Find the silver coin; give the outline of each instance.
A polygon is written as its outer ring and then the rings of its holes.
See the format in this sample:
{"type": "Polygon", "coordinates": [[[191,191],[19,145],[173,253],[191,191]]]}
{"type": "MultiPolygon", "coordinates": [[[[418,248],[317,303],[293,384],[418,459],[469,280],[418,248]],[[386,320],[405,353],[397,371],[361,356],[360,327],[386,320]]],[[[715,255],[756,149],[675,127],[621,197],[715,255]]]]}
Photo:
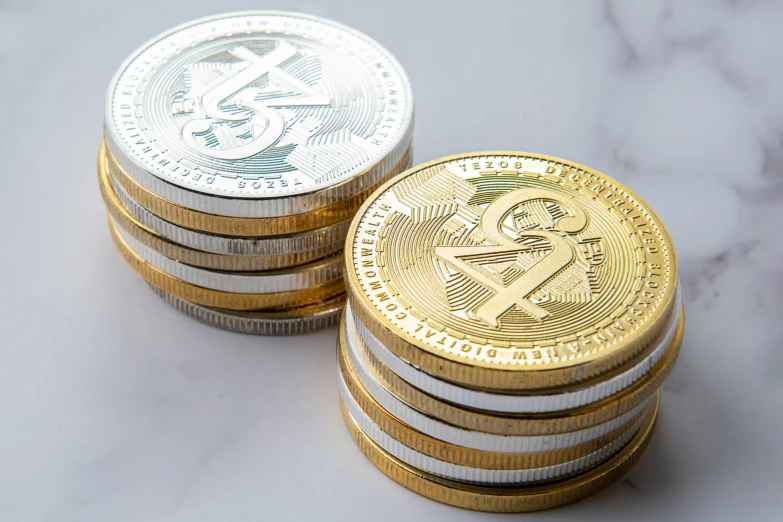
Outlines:
{"type": "Polygon", "coordinates": [[[623,434],[605,446],[583,457],[556,465],[544,467],[524,469],[505,469],[501,470],[478,468],[446,462],[420,452],[402,443],[388,434],[365,413],[347,389],[344,381],[340,378],[338,384],[340,395],[351,417],[363,432],[379,446],[394,457],[420,470],[457,481],[487,485],[525,485],[565,478],[602,463],[618,452],[632,439],[648,416],[655,410],[650,409],[630,426],[623,434]]]}
{"type": "Polygon", "coordinates": [[[342,200],[379,183],[401,159],[412,138],[413,95],[405,73],[391,54],[370,38],[350,28],[321,18],[281,12],[247,12],[202,19],[177,27],[142,46],[120,68],[112,82],[107,97],[105,123],[107,141],[122,168],[143,187],[172,202],[197,211],[234,217],[272,217],[310,212],[342,200]]]}
{"type": "MultiPolygon", "coordinates": [[[[495,393],[476,390],[459,386],[434,377],[410,364],[389,350],[373,335],[353,312],[349,302],[346,308],[346,336],[357,349],[357,355],[365,366],[371,365],[363,350],[370,349],[380,362],[409,384],[431,395],[448,402],[471,408],[487,411],[506,413],[537,413],[556,412],[588,405],[620,392],[639,380],[653,369],[671,346],[679,323],[681,307],[676,305],[675,313],[671,314],[662,334],[643,358],[622,372],[602,381],[569,392],[537,395],[519,395],[495,393]]],[[[680,303],[680,290],[678,284],[674,301],[680,303]]]]}
{"type": "Polygon", "coordinates": [[[239,312],[214,309],[184,300],[172,295],[153,285],[149,284],[153,291],[167,303],[184,314],[205,324],[236,332],[260,335],[294,335],[312,332],[332,326],[338,323],[345,301],[345,294],[314,305],[279,313],[239,312]]]}
{"type": "Polygon", "coordinates": [[[165,256],[138,241],[110,216],[111,222],[120,238],[144,261],[170,276],[200,287],[219,291],[246,294],[262,294],[294,291],[308,288],[341,279],[343,271],[343,258],[341,253],[310,264],[286,270],[258,272],[228,272],[202,268],[185,264],[165,256]]]}
{"type": "MultiPolygon", "coordinates": [[[[631,410],[606,422],[580,430],[549,435],[524,436],[516,435],[502,435],[476,431],[458,427],[422,413],[397,397],[383,386],[363,364],[355,347],[348,341],[349,362],[359,381],[368,393],[390,414],[414,429],[431,437],[457,445],[478,450],[513,453],[528,453],[561,449],[577,445],[593,440],[613,431],[638,416],[653,399],[649,398],[631,410]]],[[[346,328],[343,320],[341,327],[346,328]]]]}
{"type": "Polygon", "coordinates": [[[154,214],[134,200],[116,180],[113,175],[109,175],[111,187],[124,207],[138,222],[172,242],[202,251],[227,255],[264,256],[279,258],[296,254],[298,262],[305,263],[332,254],[342,249],[351,220],[350,219],[322,228],[298,234],[265,238],[240,238],[215,235],[196,231],[170,223],[154,214]]]}

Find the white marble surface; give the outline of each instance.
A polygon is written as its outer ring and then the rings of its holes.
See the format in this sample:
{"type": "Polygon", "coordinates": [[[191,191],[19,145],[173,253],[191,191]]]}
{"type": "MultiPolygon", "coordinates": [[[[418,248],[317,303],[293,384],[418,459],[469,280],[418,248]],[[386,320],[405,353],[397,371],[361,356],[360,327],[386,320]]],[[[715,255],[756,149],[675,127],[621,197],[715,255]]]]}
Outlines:
{"type": "Polygon", "coordinates": [[[369,2],[257,2],[221,1],[48,2],[4,0],[0,5],[0,148],[3,160],[0,211],[4,242],[1,253],[0,368],[0,520],[12,522],[331,520],[479,520],[493,517],[447,507],[417,496],[387,479],[360,454],[342,426],[337,401],[334,354],[335,329],[304,337],[265,339],[227,333],[198,324],[168,308],[125,265],[111,244],[94,175],[105,89],[116,66],[141,42],[174,24],[219,11],[275,7],[320,14],[361,29],[385,44],[408,69],[417,97],[416,161],[477,149],[521,149],[561,156],[595,167],[627,183],[651,203],[669,227],[678,248],[688,316],[685,350],[664,389],[659,430],[647,454],[625,480],[598,496],[570,507],[526,517],[533,520],[634,521],[780,520],[783,411],[783,248],[778,238],[783,217],[783,1],[729,1],[369,2]]]}

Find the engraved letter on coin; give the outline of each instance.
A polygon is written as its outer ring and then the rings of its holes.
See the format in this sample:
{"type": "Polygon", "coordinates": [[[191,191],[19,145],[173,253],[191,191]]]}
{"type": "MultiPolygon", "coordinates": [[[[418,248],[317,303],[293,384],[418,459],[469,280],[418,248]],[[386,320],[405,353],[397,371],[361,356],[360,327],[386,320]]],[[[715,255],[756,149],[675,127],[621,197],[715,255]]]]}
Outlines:
{"type": "Polygon", "coordinates": [[[271,147],[283,136],[286,126],[286,120],[274,107],[313,106],[330,105],[329,98],[315,90],[304,82],[281,70],[279,66],[297,55],[297,48],[291,44],[282,42],[273,50],[261,56],[240,45],[229,52],[247,66],[205,91],[194,100],[195,107],[190,107],[182,98],[175,98],[175,113],[194,110],[206,117],[187,122],[182,129],[182,137],[190,147],[202,154],[224,160],[239,160],[253,156],[271,147]],[[272,82],[301,94],[291,96],[284,96],[261,100],[254,99],[252,95],[244,92],[249,86],[265,76],[272,82]],[[208,142],[202,138],[212,132],[216,138],[216,142],[208,142]],[[235,132],[241,127],[242,133],[235,132]],[[243,127],[242,123],[250,124],[243,127]]]}
{"type": "Polygon", "coordinates": [[[494,291],[494,295],[475,309],[475,316],[489,326],[498,327],[500,317],[511,308],[516,306],[541,322],[549,313],[531,300],[530,296],[569,266],[577,257],[577,243],[567,237],[581,232],[587,226],[587,214],[576,202],[552,191],[534,188],[521,188],[507,193],[493,202],[484,210],[479,222],[479,228],[491,245],[461,246],[440,246],[435,248],[435,253],[451,266],[473,280],[494,291]],[[530,253],[531,249],[530,241],[539,242],[546,241],[548,252],[542,259],[526,269],[508,285],[500,283],[479,263],[471,262],[471,258],[496,255],[506,257],[510,254],[530,253]],[[547,228],[520,229],[519,219],[530,216],[524,204],[535,201],[550,202],[557,206],[557,219],[547,228]]]}

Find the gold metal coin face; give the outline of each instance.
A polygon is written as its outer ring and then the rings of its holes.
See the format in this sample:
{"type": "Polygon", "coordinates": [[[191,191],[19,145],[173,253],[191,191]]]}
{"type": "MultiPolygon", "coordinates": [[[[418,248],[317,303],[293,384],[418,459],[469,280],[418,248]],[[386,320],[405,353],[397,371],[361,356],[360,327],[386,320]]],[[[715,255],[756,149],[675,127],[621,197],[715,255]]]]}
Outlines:
{"type": "Polygon", "coordinates": [[[632,344],[638,344],[670,309],[677,279],[676,258],[669,235],[654,212],[631,191],[607,176],[580,165],[545,156],[524,153],[492,152],[447,157],[409,170],[384,185],[361,208],[351,227],[346,244],[347,279],[354,297],[377,322],[408,343],[440,357],[472,365],[505,370],[560,369],[612,356],[632,344]]]}

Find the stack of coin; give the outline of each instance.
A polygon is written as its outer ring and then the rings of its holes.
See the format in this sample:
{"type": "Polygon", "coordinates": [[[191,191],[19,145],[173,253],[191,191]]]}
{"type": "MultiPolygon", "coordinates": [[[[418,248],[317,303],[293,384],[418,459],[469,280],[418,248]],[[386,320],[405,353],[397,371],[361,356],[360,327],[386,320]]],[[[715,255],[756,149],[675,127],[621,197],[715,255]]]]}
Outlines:
{"type": "Polygon", "coordinates": [[[670,372],[680,350],[684,328],[674,248],[666,229],[648,205],[619,183],[599,172],[559,159],[524,153],[499,152],[458,155],[418,166],[390,180],[369,197],[353,220],[345,245],[348,301],[338,343],[339,385],[344,422],[366,457],[394,480],[423,495],[445,503],[474,510],[512,512],[544,509],[579,500],[611,484],[636,463],[649,442],[659,405],[659,387],[670,372]]]}
{"type": "Polygon", "coordinates": [[[389,178],[410,166],[413,102],[409,81],[396,60],[373,40],[349,28],[320,18],[277,12],[249,12],[202,19],[174,29],[145,44],[122,65],[111,83],[106,102],[105,131],[98,167],[100,188],[109,211],[110,231],[124,258],[165,301],[194,318],[228,329],[258,334],[283,334],[309,331],[335,323],[345,302],[343,244],[352,217],[369,194],[389,178]]]}

